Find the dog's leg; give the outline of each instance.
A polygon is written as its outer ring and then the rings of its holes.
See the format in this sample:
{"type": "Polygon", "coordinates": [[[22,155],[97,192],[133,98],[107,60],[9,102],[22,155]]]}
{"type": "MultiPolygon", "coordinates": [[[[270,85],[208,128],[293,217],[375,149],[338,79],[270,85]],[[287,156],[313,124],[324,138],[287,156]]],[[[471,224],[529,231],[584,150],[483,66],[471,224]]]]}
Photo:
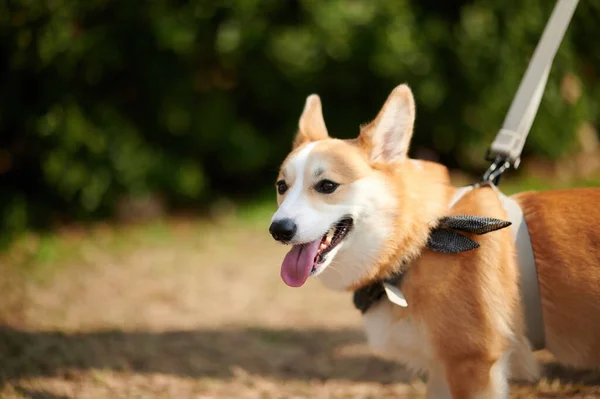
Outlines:
{"type": "Polygon", "coordinates": [[[509,362],[509,377],[511,381],[534,382],[540,379],[540,374],[539,365],[534,356],[532,348],[525,334],[525,325],[523,312],[521,310],[515,313],[515,333],[511,341],[511,350],[509,362]]]}
{"type": "Polygon", "coordinates": [[[429,370],[427,378],[427,399],[452,399],[452,395],[449,387],[443,367],[437,367],[429,370]]]}
{"type": "Polygon", "coordinates": [[[507,354],[495,360],[491,360],[486,356],[477,356],[465,359],[457,363],[447,364],[446,373],[453,398],[458,399],[505,399],[509,397],[508,373],[508,352],[507,354]]]}
{"type": "Polygon", "coordinates": [[[515,343],[510,358],[510,380],[517,381],[534,382],[540,379],[540,371],[538,362],[535,358],[530,344],[524,336],[520,336],[515,343]]]}

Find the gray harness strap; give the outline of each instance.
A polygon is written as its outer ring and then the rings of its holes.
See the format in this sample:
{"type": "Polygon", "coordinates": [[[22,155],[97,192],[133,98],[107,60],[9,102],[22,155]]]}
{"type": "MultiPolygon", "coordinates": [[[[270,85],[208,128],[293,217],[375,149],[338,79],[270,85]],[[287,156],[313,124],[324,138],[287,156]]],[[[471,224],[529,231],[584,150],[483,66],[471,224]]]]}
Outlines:
{"type": "Polygon", "coordinates": [[[511,228],[517,252],[517,258],[519,269],[519,279],[520,291],[523,304],[526,328],[526,335],[534,350],[540,350],[545,348],[545,338],[541,298],[536,266],[532,245],[527,225],[522,210],[515,200],[498,191],[498,194],[508,214],[509,219],[512,223],[511,228]]]}
{"type": "Polygon", "coordinates": [[[496,191],[508,215],[517,253],[517,258],[519,270],[519,284],[525,317],[526,335],[534,350],[540,350],[545,348],[545,338],[541,298],[535,260],[531,241],[526,222],[522,210],[516,201],[505,195],[491,182],[483,182],[478,185],[467,186],[459,188],[450,203],[450,208],[467,193],[478,186],[489,185],[496,191]]]}

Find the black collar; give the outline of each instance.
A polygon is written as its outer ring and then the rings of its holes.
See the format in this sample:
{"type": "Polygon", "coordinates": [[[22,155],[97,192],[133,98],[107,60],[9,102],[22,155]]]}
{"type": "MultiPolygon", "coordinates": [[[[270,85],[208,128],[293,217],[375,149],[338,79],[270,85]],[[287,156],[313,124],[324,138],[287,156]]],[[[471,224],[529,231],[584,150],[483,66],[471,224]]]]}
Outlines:
{"type": "MultiPolygon", "coordinates": [[[[510,222],[486,217],[467,215],[458,215],[441,218],[435,228],[431,229],[426,246],[428,248],[434,251],[444,253],[459,253],[475,249],[479,247],[478,243],[470,238],[463,235],[454,230],[481,235],[507,227],[512,224],[510,222]]],[[[355,307],[360,310],[363,314],[375,303],[379,301],[385,294],[383,283],[389,283],[397,286],[401,284],[407,270],[406,266],[408,262],[402,261],[398,271],[397,271],[389,278],[376,280],[356,290],[353,299],[355,307]]]]}

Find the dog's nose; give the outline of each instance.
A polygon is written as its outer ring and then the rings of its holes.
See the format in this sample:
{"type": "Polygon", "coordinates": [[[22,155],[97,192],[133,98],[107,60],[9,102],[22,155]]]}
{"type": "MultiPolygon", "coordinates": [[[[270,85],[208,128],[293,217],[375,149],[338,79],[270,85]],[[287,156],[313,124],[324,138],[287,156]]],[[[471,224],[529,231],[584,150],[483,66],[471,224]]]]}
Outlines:
{"type": "Polygon", "coordinates": [[[287,218],[274,221],[270,226],[269,231],[275,240],[284,242],[292,239],[296,233],[297,229],[296,225],[292,219],[287,218]]]}

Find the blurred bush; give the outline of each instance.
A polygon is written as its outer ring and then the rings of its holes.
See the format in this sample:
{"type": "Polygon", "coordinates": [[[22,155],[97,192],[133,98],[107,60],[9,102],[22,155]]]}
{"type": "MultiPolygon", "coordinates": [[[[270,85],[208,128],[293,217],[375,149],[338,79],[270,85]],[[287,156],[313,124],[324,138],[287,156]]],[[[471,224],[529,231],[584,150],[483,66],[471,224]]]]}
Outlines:
{"type": "MultiPolygon", "coordinates": [[[[408,81],[419,101],[414,154],[432,154],[449,165],[470,170],[483,169],[483,153],[498,130],[554,3],[546,0],[405,1],[397,0],[274,0],[184,1],[46,0],[6,0],[0,3],[0,229],[6,233],[66,218],[82,219],[111,215],[119,199],[158,193],[173,206],[202,205],[218,197],[248,195],[272,183],[278,164],[288,151],[305,96],[315,91],[322,96],[326,121],[333,135],[346,138],[357,134],[359,124],[373,117],[394,85],[408,81]]],[[[525,151],[554,159],[574,150],[577,129],[584,123],[598,124],[600,53],[593,49],[599,37],[600,1],[581,2],[556,59],[543,102],[525,151]]]]}

